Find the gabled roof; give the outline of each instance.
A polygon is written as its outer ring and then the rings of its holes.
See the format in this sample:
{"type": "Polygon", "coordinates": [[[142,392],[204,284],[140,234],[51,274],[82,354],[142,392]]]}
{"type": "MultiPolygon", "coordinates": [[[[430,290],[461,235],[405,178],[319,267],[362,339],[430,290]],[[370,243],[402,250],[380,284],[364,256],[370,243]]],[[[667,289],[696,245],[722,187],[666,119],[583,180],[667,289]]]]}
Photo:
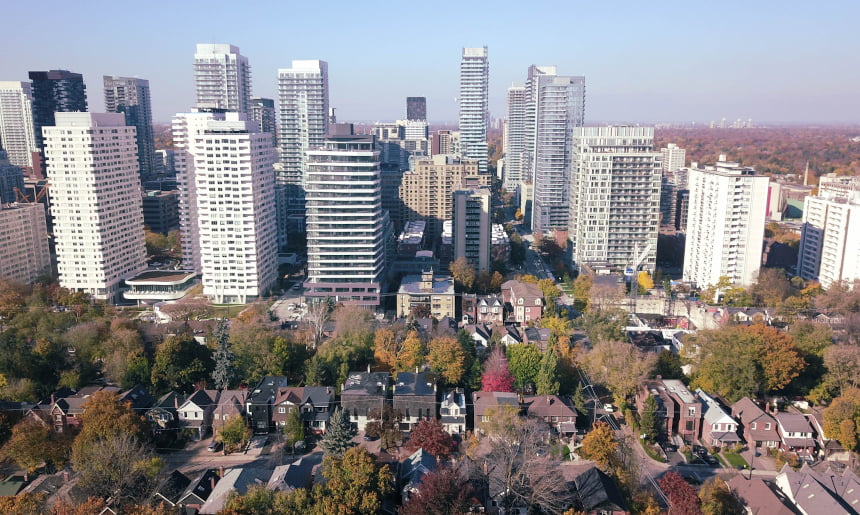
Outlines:
{"type": "Polygon", "coordinates": [[[304,389],[304,395],[302,400],[303,404],[309,403],[316,407],[328,406],[332,403],[334,396],[334,387],[328,386],[306,386],[304,389]]]}
{"type": "Polygon", "coordinates": [[[857,506],[860,502],[860,482],[853,473],[838,475],[834,473],[822,473],[816,472],[806,464],[798,471],[794,471],[786,464],[777,476],[776,483],[783,491],[804,513],[815,514],[856,513],[857,506]]]}
{"type": "Polygon", "coordinates": [[[591,467],[574,479],[577,494],[581,504],[586,512],[599,511],[603,512],[628,511],[623,497],[612,479],[596,467],[591,467]]]}
{"type": "Polygon", "coordinates": [[[288,381],[286,377],[282,376],[265,376],[258,384],[253,391],[248,394],[246,399],[248,404],[269,404],[274,401],[279,389],[288,387],[288,381]]]}
{"type": "Polygon", "coordinates": [[[797,413],[792,413],[782,412],[777,414],[776,415],[776,419],[785,432],[791,432],[812,433],[812,429],[808,421],[804,415],[797,413]]]}
{"type": "Polygon", "coordinates": [[[472,393],[473,397],[474,413],[476,418],[482,416],[488,409],[503,406],[512,406],[519,409],[519,400],[517,394],[512,392],[495,392],[477,391],[472,393]]]}
{"type": "Polygon", "coordinates": [[[178,499],[178,503],[183,504],[203,504],[212,492],[214,486],[220,479],[217,470],[213,469],[206,469],[197,476],[188,486],[178,499]]]}
{"type": "Polygon", "coordinates": [[[267,487],[268,490],[286,491],[291,491],[298,488],[305,488],[310,485],[313,477],[313,463],[305,458],[300,458],[291,464],[282,465],[275,468],[268,482],[267,487]]]}
{"type": "Polygon", "coordinates": [[[219,395],[216,409],[217,415],[222,418],[225,415],[229,416],[236,415],[245,415],[245,403],[247,390],[223,390],[219,395]]]}
{"type": "Polygon", "coordinates": [[[466,324],[461,328],[468,333],[473,336],[476,334],[481,337],[485,341],[490,341],[491,337],[491,330],[484,324],[466,324]]]}
{"type": "Polygon", "coordinates": [[[131,402],[131,408],[136,411],[142,411],[152,406],[155,400],[142,385],[134,385],[134,387],[119,394],[119,400],[123,402],[131,402]]]}
{"type": "Polygon", "coordinates": [[[223,510],[230,495],[234,491],[240,495],[244,495],[250,486],[258,484],[267,484],[272,474],[272,469],[245,467],[243,468],[234,468],[227,470],[221,480],[217,483],[206,501],[200,509],[198,513],[213,515],[218,513],[223,510]]]}
{"type": "Polygon", "coordinates": [[[179,410],[181,411],[185,410],[188,406],[192,405],[204,411],[211,407],[215,407],[215,402],[218,398],[219,392],[216,390],[206,390],[200,389],[191,394],[180,406],[179,410]]]}
{"type": "Polygon", "coordinates": [[[159,486],[154,495],[167,502],[172,506],[176,505],[182,495],[192,482],[189,478],[177,470],[174,470],[159,486]]]}
{"type": "Polygon", "coordinates": [[[423,448],[419,448],[402,463],[400,467],[400,481],[414,484],[419,483],[422,477],[435,469],[437,465],[437,459],[429,453],[423,450],[423,448]]]}
{"type": "Polygon", "coordinates": [[[737,421],[729,415],[717,401],[701,389],[697,389],[695,392],[697,396],[702,402],[703,418],[708,425],[712,424],[721,423],[719,424],[732,423],[737,424],[737,421]]]}
{"type": "Polygon", "coordinates": [[[297,405],[301,404],[304,397],[304,387],[288,387],[286,388],[280,388],[274,401],[274,405],[290,404],[297,405]]]}
{"type": "Polygon", "coordinates": [[[543,395],[541,396],[526,396],[523,403],[527,405],[527,412],[529,416],[546,417],[576,417],[577,413],[567,401],[556,395],[543,395]]]}
{"type": "Polygon", "coordinates": [[[543,296],[542,292],[536,284],[529,283],[525,283],[515,280],[509,280],[501,285],[501,290],[510,290],[515,297],[520,298],[542,298],[543,296]]]}
{"type": "Polygon", "coordinates": [[[727,485],[741,500],[752,515],[795,515],[799,512],[794,510],[789,501],[781,491],[763,480],[756,478],[749,480],[742,475],[738,474],[728,481],[727,485]]]}
{"type": "Polygon", "coordinates": [[[431,396],[435,397],[436,392],[433,382],[429,380],[427,373],[423,372],[418,373],[404,372],[398,372],[393,394],[395,397],[404,396],[431,396]]]}

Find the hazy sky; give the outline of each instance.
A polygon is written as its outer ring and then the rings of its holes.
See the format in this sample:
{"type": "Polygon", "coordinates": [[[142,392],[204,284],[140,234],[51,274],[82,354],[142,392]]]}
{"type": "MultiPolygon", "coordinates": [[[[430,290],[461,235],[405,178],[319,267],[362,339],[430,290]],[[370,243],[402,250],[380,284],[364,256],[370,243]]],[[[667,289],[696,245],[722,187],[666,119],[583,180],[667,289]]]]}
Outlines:
{"type": "Polygon", "coordinates": [[[488,45],[490,62],[490,106],[492,117],[505,116],[505,91],[512,81],[522,82],[530,64],[557,65],[560,74],[586,75],[586,121],[702,121],[751,117],[757,122],[860,123],[860,1],[848,0],[810,2],[757,0],[705,2],[579,1],[378,1],[202,1],[190,0],[122,2],[94,0],[25,2],[5,0],[2,10],[0,80],[27,80],[28,70],[66,69],[85,74],[91,111],[103,110],[102,75],[136,76],[150,80],[155,121],[168,121],[174,113],[188,110],[194,101],[192,65],[196,42],[234,43],[250,59],[254,95],[275,98],[277,67],[289,67],[292,59],[321,59],[329,62],[331,103],[341,120],[392,120],[405,116],[405,96],[426,96],[430,121],[456,120],[461,47],[488,45]]]}

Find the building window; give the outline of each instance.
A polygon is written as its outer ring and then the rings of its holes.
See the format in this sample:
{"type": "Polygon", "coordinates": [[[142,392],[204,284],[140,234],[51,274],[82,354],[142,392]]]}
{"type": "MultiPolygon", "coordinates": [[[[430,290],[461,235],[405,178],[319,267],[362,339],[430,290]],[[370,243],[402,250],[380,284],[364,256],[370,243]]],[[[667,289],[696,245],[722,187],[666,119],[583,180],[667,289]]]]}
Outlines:
{"type": "Polygon", "coordinates": [[[278,413],[282,413],[280,414],[286,413],[286,408],[284,407],[279,407],[278,409],[278,413]]]}
{"type": "Polygon", "coordinates": [[[694,407],[688,407],[688,416],[690,416],[692,417],[696,415],[696,408],[694,407]]]}

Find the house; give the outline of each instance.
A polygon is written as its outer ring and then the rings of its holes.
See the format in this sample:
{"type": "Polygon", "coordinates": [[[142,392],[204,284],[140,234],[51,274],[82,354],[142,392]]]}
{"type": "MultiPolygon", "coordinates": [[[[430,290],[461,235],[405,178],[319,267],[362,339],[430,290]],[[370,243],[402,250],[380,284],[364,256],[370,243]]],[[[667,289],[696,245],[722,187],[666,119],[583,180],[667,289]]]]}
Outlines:
{"type": "Polygon", "coordinates": [[[267,485],[273,470],[265,468],[241,467],[243,468],[233,468],[226,470],[223,476],[215,485],[205,502],[198,511],[199,514],[214,515],[222,511],[231,495],[244,495],[252,485],[267,485]]]}
{"type": "Polygon", "coordinates": [[[307,387],[289,387],[280,389],[273,408],[273,422],[277,428],[283,428],[286,424],[288,416],[293,409],[299,409],[307,430],[316,434],[324,434],[329,419],[334,398],[334,388],[323,386],[311,386],[307,387]]]}
{"type": "Polygon", "coordinates": [[[663,424],[660,429],[669,435],[676,435],[680,437],[687,443],[692,443],[698,440],[700,432],[702,413],[702,404],[686,387],[681,381],[670,379],[658,379],[643,382],[637,395],[637,410],[644,410],[644,401],[649,396],[656,396],[658,403],[658,420],[662,420],[663,424]]]}
{"type": "Polygon", "coordinates": [[[543,295],[541,290],[536,284],[526,283],[514,280],[510,280],[502,284],[501,289],[506,311],[506,321],[514,322],[523,325],[540,319],[542,314],[543,300],[543,295]]]}
{"type": "Polygon", "coordinates": [[[120,396],[120,388],[113,386],[91,385],[82,388],[78,391],[62,397],[51,395],[51,404],[48,413],[54,429],[57,432],[62,432],[71,428],[77,428],[80,424],[80,417],[83,413],[86,402],[96,393],[102,391],[116,393],[120,396]]]}
{"type": "Polygon", "coordinates": [[[489,421],[493,412],[504,408],[513,409],[519,412],[521,408],[517,394],[512,392],[493,392],[477,391],[472,393],[474,414],[473,424],[474,430],[480,430],[481,424],[489,421]]]}
{"type": "Polygon", "coordinates": [[[505,326],[498,326],[494,327],[493,331],[501,336],[498,337],[498,342],[506,346],[523,342],[523,336],[519,328],[513,325],[507,325],[505,326]]]}
{"type": "Polygon", "coordinates": [[[813,408],[812,413],[805,415],[813,429],[818,448],[823,458],[827,460],[842,461],[848,462],[850,459],[850,453],[836,440],[828,438],[824,430],[823,418],[822,414],[823,410],[820,408],[813,408]]]}
{"type": "Polygon", "coordinates": [[[442,424],[445,431],[452,435],[463,434],[466,430],[467,411],[466,402],[466,396],[462,388],[456,388],[445,393],[439,409],[442,424]]]}
{"type": "Polygon", "coordinates": [[[368,372],[350,372],[341,389],[341,406],[344,411],[349,414],[350,420],[356,427],[363,430],[367,422],[370,412],[376,409],[381,410],[388,401],[390,375],[386,372],[368,372]]]}
{"type": "Polygon", "coordinates": [[[265,376],[260,382],[253,391],[249,394],[245,400],[245,410],[249,421],[249,425],[255,434],[267,434],[274,428],[272,418],[272,407],[279,389],[287,387],[288,382],[286,377],[282,376],[265,376]]]}
{"type": "Polygon", "coordinates": [[[800,456],[811,456],[815,450],[815,441],[813,438],[813,431],[807,419],[803,414],[797,413],[780,412],[775,417],[781,440],[781,448],[786,451],[795,452],[800,456]]]}
{"type": "Polygon", "coordinates": [[[525,343],[534,345],[543,353],[547,351],[551,334],[551,330],[547,328],[526,327],[522,330],[523,338],[523,342],[525,343]]]}
{"type": "Polygon", "coordinates": [[[212,418],[212,426],[214,431],[219,431],[230,418],[239,417],[245,418],[247,414],[245,404],[248,391],[243,389],[241,390],[223,390],[219,392],[212,418]]]}
{"type": "Polygon", "coordinates": [[[431,381],[425,372],[416,373],[404,372],[398,372],[393,391],[393,408],[402,414],[401,431],[411,431],[420,420],[433,418],[437,417],[437,395],[435,382],[431,381]]]}
{"type": "Polygon", "coordinates": [[[706,445],[715,447],[719,447],[736,444],[742,442],[737,433],[738,427],[738,422],[730,416],[722,406],[713,398],[700,389],[696,389],[696,395],[702,402],[703,417],[704,421],[702,425],[701,441],[706,445]]]}
{"type": "Polygon", "coordinates": [[[165,503],[172,508],[177,505],[182,495],[191,483],[191,479],[186,476],[177,470],[174,470],[157,488],[154,495],[157,504],[165,503]]]}
{"type": "Polygon", "coordinates": [[[419,275],[410,275],[404,276],[397,294],[397,316],[402,317],[415,316],[416,310],[422,310],[431,317],[437,319],[455,316],[455,308],[456,296],[454,288],[454,279],[450,276],[435,276],[432,268],[424,271],[419,275]]]}
{"type": "Polygon", "coordinates": [[[433,338],[439,336],[449,336],[456,335],[458,329],[458,325],[456,321],[453,317],[444,317],[440,319],[436,319],[431,317],[425,317],[421,318],[415,318],[413,321],[423,338],[433,338]]]}
{"type": "Polygon", "coordinates": [[[723,324],[732,323],[743,325],[753,325],[759,323],[769,325],[772,323],[775,311],[771,308],[735,307],[728,307],[726,308],[720,308],[721,321],[723,324]]]}
{"type": "Polygon", "coordinates": [[[180,506],[185,508],[199,510],[208,498],[221,478],[216,469],[205,469],[193,479],[185,490],[179,497],[175,506],[180,506]]]}
{"type": "Polygon", "coordinates": [[[731,406],[731,416],[740,423],[744,439],[751,447],[759,448],[763,447],[770,448],[775,448],[779,446],[781,440],[777,428],[777,423],[775,419],[763,410],[747,397],[743,397],[731,406]]]}
{"type": "Polygon", "coordinates": [[[205,438],[208,434],[212,426],[212,416],[217,405],[217,400],[220,393],[216,390],[206,390],[200,389],[191,394],[178,408],[178,419],[180,427],[191,430],[193,439],[197,440],[205,438]]]}
{"type": "Polygon", "coordinates": [[[306,457],[301,458],[290,464],[282,465],[275,467],[269,480],[266,487],[269,490],[273,490],[287,492],[300,488],[309,488],[312,484],[314,476],[313,473],[314,463],[306,457]]]}
{"type": "Polygon", "coordinates": [[[157,400],[152,407],[145,411],[144,416],[149,422],[153,432],[158,432],[175,428],[178,423],[178,407],[185,402],[186,396],[178,392],[170,391],[157,400]]]}
{"type": "Polygon", "coordinates": [[[775,479],[775,484],[797,511],[807,515],[856,514],[860,503],[860,479],[848,468],[840,475],[829,469],[824,472],[816,472],[805,463],[799,471],[794,471],[786,464],[775,479]]]}
{"type": "Polygon", "coordinates": [[[638,330],[632,331],[628,330],[627,333],[628,340],[637,347],[640,351],[659,353],[663,350],[673,351],[671,342],[666,340],[662,331],[658,330],[638,330]]]}
{"type": "Polygon", "coordinates": [[[492,329],[484,324],[465,324],[462,329],[470,335],[475,346],[488,347],[490,344],[492,337],[492,329]]]}
{"type": "Polygon", "coordinates": [[[423,477],[433,471],[434,471],[437,465],[437,459],[432,455],[420,448],[400,464],[398,482],[400,486],[402,501],[406,502],[412,494],[416,493],[423,477]]]}
{"type": "Polygon", "coordinates": [[[285,426],[289,415],[295,410],[300,410],[304,397],[304,387],[288,387],[279,389],[278,393],[274,401],[272,418],[275,425],[280,431],[285,426]]]}
{"type": "Polygon", "coordinates": [[[463,294],[461,305],[462,318],[464,323],[475,324],[503,325],[505,317],[505,300],[499,295],[487,295],[463,294]]]}
{"type": "Polygon", "coordinates": [[[119,401],[122,403],[128,403],[135,412],[142,415],[154,404],[155,400],[147,391],[143,386],[138,384],[127,390],[119,393],[119,401]]]}
{"type": "Polygon", "coordinates": [[[741,473],[731,478],[727,483],[730,490],[739,498],[748,514],[753,515],[796,515],[800,513],[792,507],[790,502],[781,491],[771,483],[757,478],[748,479],[741,473]]]}
{"type": "Polygon", "coordinates": [[[584,466],[563,466],[561,472],[565,479],[572,484],[574,510],[591,515],[625,515],[630,513],[623,496],[616,484],[610,477],[593,465],[584,466]]]}
{"type": "Polygon", "coordinates": [[[560,397],[555,395],[545,395],[541,396],[526,396],[523,403],[526,407],[526,414],[531,417],[539,418],[545,422],[559,433],[565,435],[571,435],[576,433],[576,421],[577,413],[570,403],[569,399],[560,397]]]}

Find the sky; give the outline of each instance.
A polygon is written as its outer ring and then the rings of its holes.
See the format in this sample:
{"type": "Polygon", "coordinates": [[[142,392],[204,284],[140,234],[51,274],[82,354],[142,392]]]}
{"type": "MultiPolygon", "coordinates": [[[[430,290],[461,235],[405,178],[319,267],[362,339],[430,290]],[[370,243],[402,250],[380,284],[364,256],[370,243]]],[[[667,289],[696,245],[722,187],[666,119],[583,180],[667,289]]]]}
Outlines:
{"type": "Polygon", "coordinates": [[[456,122],[461,47],[488,46],[490,66],[490,109],[492,117],[505,117],[505,92],[512,82],[524,82],[529,64],[556,65],[559,74],[586,76],[586,122],[643,123],[751,119],[756,123],[860,124],[860,2],[853,0],[815,2],[760,0],[706,2],[642,1],[430,1],[205,1],[189,0],[125,2],[95,0],[23,2],[7,1],[2,10],[0,80],[26,80],[29,70],[65,69],[84,74],[91,111],[103,111],[102,75],[136,76],[150,80],[154,121],[167,123],[176,112],[186,112],[194,105],[193,58],[196,43],[228,43],[238,46],[252,66],[253,95],[275,98],[278,68],[288,68],[292,59],[320,59],[329,62],[330,99],[340,121],[380,121],[404,118],[406,96],[426,96],[430,122],[456,122]]]}

